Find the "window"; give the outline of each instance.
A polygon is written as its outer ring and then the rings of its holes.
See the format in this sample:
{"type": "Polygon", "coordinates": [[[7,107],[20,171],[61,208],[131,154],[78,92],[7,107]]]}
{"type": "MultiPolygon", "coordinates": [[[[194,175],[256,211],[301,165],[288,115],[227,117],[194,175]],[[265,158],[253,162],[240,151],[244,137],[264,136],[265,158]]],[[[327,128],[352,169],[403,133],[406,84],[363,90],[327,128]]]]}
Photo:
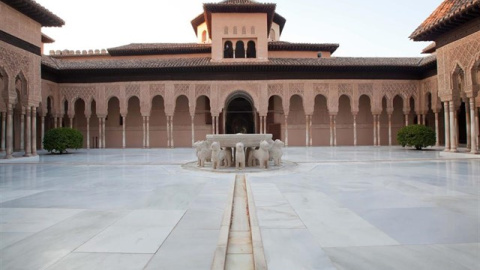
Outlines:
{"type": "Polygon", "coordinates": [[[256,58],[256,53],[255,42],[253,41],[249,41],[247,44],[247,58],[256,58]]]}
{"type": "Polygon", "coordinates": [[[226,41],[224,47],[224,58],[233,58],[233,45],[231,41],[226,41]]]}
{"type": "Polygon", "coordinates": [[[207,32],[205,29],[202,34],[202,43],[206,43],[207,41],[207,32]]]}
{"type": "Polygon", "coordinates": [[[251,34],[254,35],[255,33],[255,28],[253,25],[251,28],[251,34]]]}
{"type": "Polygon", "coordinates": [[[318,52],[317,56],[318,58],[322,58],[322,52],[318,52]]]}
{"type": "Polygon", "coordinates": [[[233,28],[233,34],[236,35],[237,33],[237,28],[235,25],[233,28]]]}
{"type": "Polygon", "coordinates": [[[225,26],[224,29],[224,34],[227,35],[228,35],[229,31],[229,30],[228,26],[225,26]]]}
{"type": "Polygon", "coordinates": [[[244,42],[242,41],[237,41],[236,45],[235,54],[235,58],[245,58],[245,51],[244,42]]]}
{"type": "Polygon", "coordinates": [[[246,28],[244,25],[242,28],[242,35],[246,35],[246,28]]]}

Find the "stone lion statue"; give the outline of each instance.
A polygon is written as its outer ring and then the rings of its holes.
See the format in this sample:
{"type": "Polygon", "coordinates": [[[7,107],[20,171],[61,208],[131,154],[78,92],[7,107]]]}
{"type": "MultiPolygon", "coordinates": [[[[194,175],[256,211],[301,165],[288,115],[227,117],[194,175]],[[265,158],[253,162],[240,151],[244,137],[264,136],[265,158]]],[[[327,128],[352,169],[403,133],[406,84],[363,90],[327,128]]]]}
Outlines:
{"type": "Polygon", "coordinates": [[[213,169],[215,170],[221,167],[221,166],[225,159],[225,151],[221,149],[220,144],[217,142],[213,142],[211,146],[211,160],[213,169]]]}
{"type": "Polygon", "coordinates": [[[275,140],[270,150],[270,158],[272,158],[275,166],[279,166],[281,163],[281,159],[283,155],[283,151],[282,149],[284,146],[285,145],[281,140],[277,139],[278,140],[275,140]]]}
{"type": "Polygon", "coordinates": [[[257,151],[256,149],[253,154],[256,160],[258,160],[259,164],[259,167],[262,168],[268,169],[269,156],[269,152],[270,146],[268,142],[264,140],[260,143],[260,147],[257,151]]]}
{"type": "Polygon", "coordinates": [[[245,157],[245,148],[243,143],[240,142],[236,144],[235,159],[236,170],[237,169],[244,169],[246,160],[245,157]]]}
{"type": "Polygon", "coordinates": [[[209,143],[206,141],[198,141],[194,143],[193,146],[196,150],[196,155],[198,159],[198,166],[200,167],[204,167],[205,163],[205,161],[210,161],[211,159],[211,151],[209,143]]]}

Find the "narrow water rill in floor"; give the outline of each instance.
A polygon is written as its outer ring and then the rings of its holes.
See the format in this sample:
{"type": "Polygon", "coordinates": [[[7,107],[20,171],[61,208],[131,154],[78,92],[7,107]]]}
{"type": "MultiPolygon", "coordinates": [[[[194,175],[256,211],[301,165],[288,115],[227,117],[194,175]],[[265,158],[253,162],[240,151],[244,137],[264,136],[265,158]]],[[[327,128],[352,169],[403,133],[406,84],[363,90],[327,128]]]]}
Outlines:
{"type": "Polygon", "coordinates": [[[219,241],[217,250],[212,267],[212,269],[219,270],[255,270],[266,269],[266,265],[263,250],[258,224],[255,215],[255,210],[252,196],[246,181],[245,175],[236,175],[230,202],[225,210],[224,221],[224,229],[219,241]]]}

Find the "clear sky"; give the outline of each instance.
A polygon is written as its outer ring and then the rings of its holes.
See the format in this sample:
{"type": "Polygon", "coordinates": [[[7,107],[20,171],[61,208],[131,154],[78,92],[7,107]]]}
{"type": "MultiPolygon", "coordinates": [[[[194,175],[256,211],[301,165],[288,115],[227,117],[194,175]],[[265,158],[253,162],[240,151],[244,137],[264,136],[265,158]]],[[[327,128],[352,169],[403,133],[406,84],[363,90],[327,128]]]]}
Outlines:
{"type": "MultiPolygon", "coordinates": [[[[434,10],[443,0],[270,0],[257,2],[272,2],[277,4],[277,12],[288,20],[280,40],[293,42],[312,43],[339,43],[340,47],[333,56],[390,57],[398,57],[419,56],[422,49],[430,43],[410,41],[408,37],[434,10]]],[[[116,0],[35,0],[67,22],[63,28],[44,28],[43,32],[57,41],[45,47],[45,52],[52,50],[81,50],[109,48],[134,43],[161,43],[196,42],[195,34],[190,23],[192,19],[203,12],[202,4],[206,2],[220,2],[213,0],[136,0],[132,1],[116,0]]]]}

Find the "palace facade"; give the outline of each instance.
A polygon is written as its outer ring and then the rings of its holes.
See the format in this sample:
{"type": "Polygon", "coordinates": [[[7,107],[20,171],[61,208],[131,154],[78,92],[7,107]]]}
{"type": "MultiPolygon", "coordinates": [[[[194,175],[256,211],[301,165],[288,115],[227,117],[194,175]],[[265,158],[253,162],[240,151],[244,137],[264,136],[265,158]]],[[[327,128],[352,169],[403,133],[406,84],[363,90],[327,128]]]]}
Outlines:
{"type": "Polygon", "coordinates": [[[203,5],[203,12],[191,22],[198,43],[179,43],[131,44],[105,50],[85,51],[51,51],[49,56],[42,53],[43,43],[54,41],[41,33],[41,26],[62,26],[65,22],[32,0],[0,0],[0,77],[1,147],[9,159],[14,151],[25,151],[25,155],[34,155],[48,129],[63,126],[79,129],[85,136],[85,148],[166,147],[191,147],[193,142],[204,139],[206,134],[270,133],[290,146],[396,145],[396,131],[405,125],[420,124],[432,127],[437,132],[437,145],[445,145],[445,150],[455,152],[460,144],[474,154],[478,151],[480,67],[480,0],[445,0],[410,37],[416,41],[433,41],[432,45],[425,49],[426,57],[412,58],[372,58],[334,57],[338,44],[309,44],[280,41],[286,19],[276,12],[276,5],[246,0],[230,0],[203,5]]]}

